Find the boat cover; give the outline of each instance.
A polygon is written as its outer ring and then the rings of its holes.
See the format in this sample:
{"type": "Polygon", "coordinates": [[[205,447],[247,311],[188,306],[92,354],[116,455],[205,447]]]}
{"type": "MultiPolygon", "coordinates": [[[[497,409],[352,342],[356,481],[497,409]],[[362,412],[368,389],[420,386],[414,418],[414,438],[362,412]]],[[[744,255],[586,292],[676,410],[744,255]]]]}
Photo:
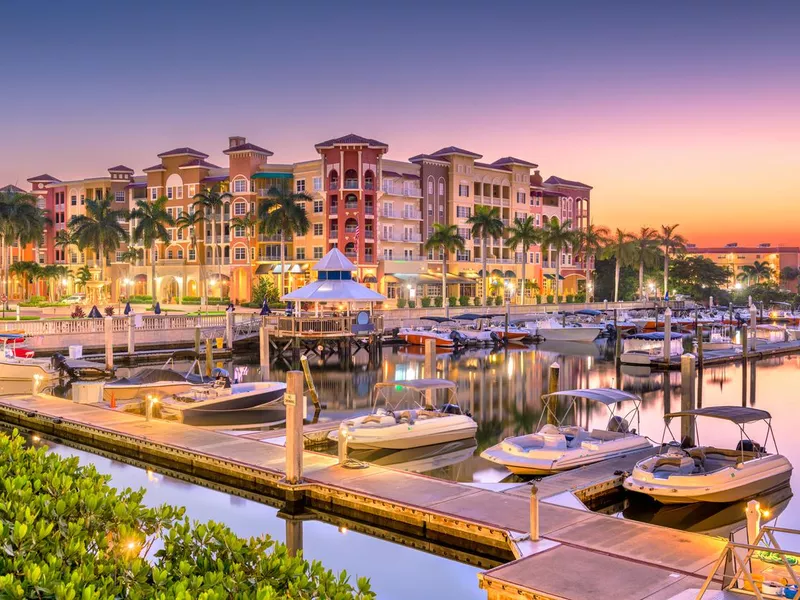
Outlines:
{"type": "Polygon", "coordinates": [[[543,397],[562,396],[584,398],[610,405],[625,401],[632,400],[641,401],[640,397],[635,394],[612,388],[595,388],[591,389],[581,389],[560,391],[544,395],[543,397]]]}
{"type": "Polygon", "coordinates": [[[743,424],[756,421],[771,419],[771,414],[765,410],[748,407],[730,406],[717,406],[715,407],[707,407],[692,409],[666,414],[664,419],[669,419],[681,416],[702,416],[727,420],[739,424],[743,424]]]}
{"type": "Polygon", "coordinates": [[[116,379],[108,384],[108,386],[119,385],[139,385],[152,384],[160,382],[171,381],[179,382],[188,380],[186,376],[170,369],[152,368],[147,368],[134,375],[129,377],[116,379]]]}

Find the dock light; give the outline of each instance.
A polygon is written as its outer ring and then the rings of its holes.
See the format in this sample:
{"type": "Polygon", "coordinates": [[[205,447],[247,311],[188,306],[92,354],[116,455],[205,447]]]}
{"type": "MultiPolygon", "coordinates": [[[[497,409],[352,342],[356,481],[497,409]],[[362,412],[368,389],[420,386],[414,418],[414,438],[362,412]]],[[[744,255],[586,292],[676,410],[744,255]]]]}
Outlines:
{"type": "Polygon", "coordinates": [[[339,533],[343,535],[347,534],[348,530],[349,529],[345,526],[340,526],[338,529],[339,533]]]}
{"type": "Polygon", "coordinates": [[[43,377],[39,374],[34,374],[32,378],[33,379],[33,383],[32,392],[34,396],[38,395],[39,391],[39,387],[41,383],[43,377]]]}
{"type": "Polygon", "coordinates": [[[40,436],[36,435],[33,435],[32,437],[32,441],[34,442],[38,442],[41,440],[40,436]]]}

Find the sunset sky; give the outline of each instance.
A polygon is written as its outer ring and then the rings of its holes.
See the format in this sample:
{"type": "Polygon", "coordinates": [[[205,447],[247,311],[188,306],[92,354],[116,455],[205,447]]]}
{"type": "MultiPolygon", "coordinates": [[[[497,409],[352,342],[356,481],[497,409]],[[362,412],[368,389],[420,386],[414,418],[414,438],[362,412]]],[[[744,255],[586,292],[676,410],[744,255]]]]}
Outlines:
{"type": "Polygon", "coordinates": [[[539,164],[543,174],[579,180],[594,186],[592,206],[595,222],[628,229],[679,222],[684,234],[697,243],[751,242],[800,243],[800,4],[796,2],[654,2],[632,3],[417,1],[405,2],[170,2],[5,2],[1,68],[0,184],[28,185],[24,179],[45,172],[63,179],[103,174],[108,167],[122,162],[138,171],[156,162],[156,153],[181,145],[205,151],[220,165],[228,135],[240,135],[275,152],[275,163],[314,158],[313,143],[350,132],[388,142],[389,158],[402,159],[452,144],[478,152],[490,161],[510,154],[539,164]]]}

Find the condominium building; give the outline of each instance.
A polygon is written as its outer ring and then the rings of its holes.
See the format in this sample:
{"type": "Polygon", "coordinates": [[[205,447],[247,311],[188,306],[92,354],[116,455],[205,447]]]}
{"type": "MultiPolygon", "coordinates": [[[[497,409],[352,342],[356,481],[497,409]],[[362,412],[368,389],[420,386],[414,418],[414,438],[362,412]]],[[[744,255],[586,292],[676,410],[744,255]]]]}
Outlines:
{"type": "MultiPolygon", "coordinates": [[[[186,296],[224,296],[236,301],[249,301],[255,279],[264,276],[283,281],[286,292],[306,283],[315,276],[310,267],[330,249],[337,246],[356,264],[358,280],[388,296],[391,304],[399,298],[441,296],[442,255],[437,249],[424,249],[435,224],[455,224],[466,242],[465,249],[448,257],[448,287],[444,296],[479,296],[485,279],[495,293],[518,297],[523,249],[508,247],[504,238],[486,240],[487,274],[482,275],[482,240],[473,238],[467,221],[478,205],[497,207],[505,226],[530,215],[538,227],[548,220],[569,221],[574,229],[583,227],[589,222],[590,186],[557,177],[543,180],[536,163],[509,156],[485,163],[481,154],[453,146],[402,160],[387,159],[388,143],[351,134],[315,144],[315,158],[295,163],[272,163],[273,152],[234,135],[221,152],[228,164],[214,165],[206,153],[184,146],[157,154],[158,163],[142,169],[143,176],[123,165],[110,168],[107,176],[64,182],[48,175],[30,178],[31,190],[50,214],[54,225],[47,233],[44,248],[27,249],[17,260],[31,260],[97,269],[96,257],[86,256],[75,247],[56,247],[55,236],[75,214],[83,214],[85,199],[112,195],[115,207],[132,209],[138,201],[166,197],[168,210],[177,221],[183,213],[193,213],[195,195],[211,188],[229,195],[223,207],[207,215],[204,224],[193,229],[170,228],[168,240],[140,250],[143,258],[127,262],[126,246],[109,259],[108,277],[112,298],[151,292],[151,259],[157,262],[156,290],[160,300],[177,300],[186,296]],[[255,227],[259,205],[273,188],[307,195],[308,232],[266,235],[255,227]],[[280,277],[282,253],[286,267],[285,277],[280,277]]],[[[537,283],[542,296],[552,291],[556,259],[552,250],[530,247],[525,278],[537,283]]],[[[583,285],[585,267],[568,247],[561,255],[562,294],[576,293],[583,285]]],[[[132,232],[135,221],[126,224],[132,232]]]]}
{"type": "Polygon", "coordinates": [[[777,282],[783,268],[790,267],[796,269],[800,266],[800,247],[775,245],[768,243],[761,243],[753,246],[741,245],[737,243],[729,243],[722,246],[710,247],[701,247],[694,244],[687,244],[686,254],[699,256],[709,259],[721,266],[728,268],[730,272],[729,287],[735,287],[737,283],[741,285],[746,285],[755,281],[747,281],[746,274],[742,275],[744,267],[752,267],[756,262],[767,263],[772,274],[772,280],[777,282]]]}

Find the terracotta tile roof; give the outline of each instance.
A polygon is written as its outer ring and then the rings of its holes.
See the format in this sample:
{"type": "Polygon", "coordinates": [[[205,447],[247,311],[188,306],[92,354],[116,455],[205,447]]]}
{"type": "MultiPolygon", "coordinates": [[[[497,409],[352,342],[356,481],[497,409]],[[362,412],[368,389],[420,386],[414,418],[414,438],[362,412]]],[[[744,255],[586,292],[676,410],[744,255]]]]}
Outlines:
{"type": "Polygon", "coordinates": [[[28,178],[27,181],[32,183],[35,182],[59,182],[60,180],[48,174],[44,174],[34,177],[28,178]]]}
{"type": "Polygon", "coordinates": [[[475,166],[480,167],[499,170],[509,171],[510,167],[499,165],[486,163],[475,161],[475,166]]]}
{"type": "Polygon", "coordinates": [[[143,172],[155,171],[162,170],[166,170],[164,166],[162,164],[159,164],[143,169],[143,172]]]}
{"type": "Polygon", "coordinates": [[[119,172],[132,173],[135,171],[134,170],[124,165],[117,165],[119,166],[112,167],[107,170],[111,173],[114,172],[119,172]]]}
{"type": "Polygon", "coordinates": [[[147,182],[133,182],[127,185],[126,184],[126,189],[131,188],[146,188],[147,186],[147,182]]]}
{"type": "Polygon", "coordinates": [[[245,143],[237,146],[222,150],[225,155],[235,152],[251,151],[265,155],[272,156],[274,153],[264,148],[258,146],[251,143],[245,143]]]}
{"type": "Polygon", "coordinates": [[[440,149],[429,156],[435,157],[450,156],[448,155],[457,154],[464,155],[479,159],[482,158],[482,155],[466,150],[453,146],[440,149]]]}
{"type": "Polygon", "coordinates": [[[169,151],[163,152],[157,155],[158,158],[162,158],[166,157],[188,155],[198,157],[203,159],[208,158],[209,155],[193,149],[189,147],[182,147],[180,148],[176,148],[169,151]]]}
{"type": "Polygon", "coordinates": [[[526,161],[510,156],[504,157],[497,160],[491,164],[499,166],[513,165],[517,165],[525,167],[533,168],[537,168],[539,166],[537,164],[526,161]]]}
{"type": "Polygon", "coordinates": [[[366,145],[372,148],[384,148],[388,149],[388,145],[382,142],[372,139],[359,136],[351,133],[347,135],[322,142],[315,145],[315,149],[327,148],[339,145],[366,145]]]}
{"type": "Polygon", "coordinates": [[[556,185],[562,185],[575,187],[579,187],[588,189],[592,189],[592,187],[586,184],[577,181],[573,181],[565,179],[555,176],[550,176],[544,183],[556,185]]]}
{"type": "Polygon", "coordinates": [[[419,154],[408,158],[409,162],[416,163],[426,160],[430,160],[434,161],[443,162],[442,159],[428,154],[419,154]]]}
{"type": "Polygon", "coordinates": [[[220,167],[206,161],[202,159],[194,159],[179,166],[179,168],[201,167],[209,169],[216,169],[220,167]]]}

